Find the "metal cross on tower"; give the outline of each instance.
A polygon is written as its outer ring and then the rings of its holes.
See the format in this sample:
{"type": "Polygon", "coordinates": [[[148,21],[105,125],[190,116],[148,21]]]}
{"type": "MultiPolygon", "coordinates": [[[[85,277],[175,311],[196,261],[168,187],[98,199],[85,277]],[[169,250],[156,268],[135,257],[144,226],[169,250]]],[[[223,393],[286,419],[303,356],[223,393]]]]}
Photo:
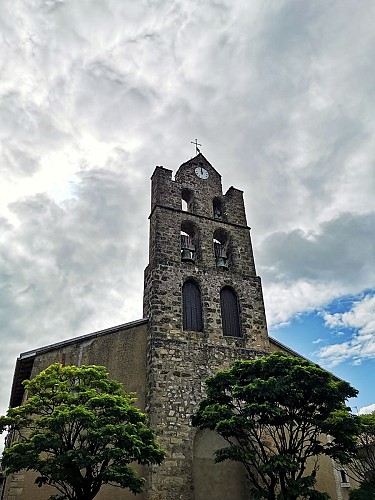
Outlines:
{"type": "Polygon", "coordinates": [[[200,153],[200,151],[198,147],[198,146],[202,146],[202,144],[197,143],[197,139],[195,139],[195,142],[193,141],[190,142],[195,145],[196,149],[196,154],[200,153]]]}

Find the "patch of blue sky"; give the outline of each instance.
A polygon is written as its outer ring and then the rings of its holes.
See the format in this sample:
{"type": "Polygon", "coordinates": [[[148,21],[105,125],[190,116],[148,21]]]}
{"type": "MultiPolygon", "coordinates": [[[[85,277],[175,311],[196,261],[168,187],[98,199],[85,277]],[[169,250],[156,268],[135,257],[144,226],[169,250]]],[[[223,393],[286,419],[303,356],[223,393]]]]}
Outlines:
{"type": "Polygon", "coordinates": [[[338,313],[344,313],[349,311],[355,303],[357,303],[361,301],[367,297],[371,297],[375,295],[375,289],[368,288],[355,295],[345,295],[334,300],[330,303],[321,308],[320,310],[331,314],[338,313]]]}
{"type": "Polygon", "coordinates": [[[270,335],[312,361],[329,370],[339,377],[350,382],[352,386],[359,390],[359,394],[357,398],[348,402],[354,410],[375,403],[375,395],[373,389],[373,382],[375,371],[375,357],[344,357],[333,366],[328,360],[319,355],[320,349],[333,345],[348,344],[358,333],[359,328],[353,327],[341,319],[343,314],[352,312],[359,303],[372,299],[375,295],[375,289],[366,289],[359,294],[340,297],[328,304],[311,312],[299,314],[292,318],[287,325],[270,328],[270,335]],[[326,322],[327,315],[331,317],[337,315],[337,324],[326,322]]]}
{"type": "Polygon", "coordinates": [[[291,319],[287,325],[274,328],[270,327],[270,335],[299,353],[315,362],[319,361],[313,352],[317,350],[316,344],[320,345],[327,343],[331,333],[329,329],[325,326],[325,322],[319,311],[312,311],[314,312],[299,314],[291,319]]]}

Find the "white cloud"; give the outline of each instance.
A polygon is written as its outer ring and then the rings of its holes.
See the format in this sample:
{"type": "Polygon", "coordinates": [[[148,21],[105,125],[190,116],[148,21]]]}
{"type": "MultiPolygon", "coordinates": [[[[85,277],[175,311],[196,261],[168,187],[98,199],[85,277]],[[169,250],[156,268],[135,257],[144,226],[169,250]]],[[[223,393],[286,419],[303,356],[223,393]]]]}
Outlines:
{"type": "Polygon", "coordinates": [[[294,281],[267,282],[263,279],[264,291],[264,297],[268,322],[274,326],[281,326],[294,316],[300,313],[313,311],[322,305],[331,302],[334,298],[343,294],[345,290],[337,284],[333,284],[321,282],[312,282],[305,279],[301,279],[294,281]]]}
{"type": "Polygon", "coordinates": [[[360,364],[362,360],[375,358],[375,296],[367,295],[360,301],[355,303],[349,312],[341,313],[327,313],[323,314],[324,319],[327,326],[332,329],[345,327],[354,330],[351,340],[342,343],[334,344],[324,347],[317,352],[320,359],[326,361],[330,366],[334,366],[349,358],[356,364],[360,364]]]}
{"type": "Polygon", "coordinates": [[[375,332],[375,297],[368,295],[362,301],[355,303],[353,307],[350,311],[342,313],[324,313],[323,317],[326,323],[330,328],[334,328],[342,326],[345,327],[358,329],[359,335],[366,336],[375,332]]]}
{"type": "Polygon", "coordinates": [[[375,412],[375,403],[364,407],[360,408],[358,413],[361,414],[369,414],[373,412],[375,412]]]}
{"type": "Polygon", "coordinates": [[[149,178],[156,163],[173,169],[194,154],[190,142],[197,136],[204,154],[223,176],[224,190],[232,184],[244,190],[249,224],[254,228],[252,234],[258,271],[262,277],[269,323],[286,323],[295,314],[315,309],[346,293],[354,294],[374,284],[370,250],[374,181],[371,171],[374,157],[373,72],[373,34],[374,2],[363,0],[361,9],[354,3],[303,2],[292,0],[270,3],[262,0],[209,2],[104,0],[71,2],[64,1],[4,0],[0,3],[1,63],[0,100],[0,170],[2,180],[0,202],[0,296],[2,356],[0,405],[6,407],[15,357],[21,351],[141,316],[143,268],[147,260],[147,218],[149,207],[149,178]]]}
{"type": "MultiPolygon", "coordinates": [[[[2,231],[2,237],[8,244],[0,247],[1,275],[0,301],[1,343],[8,347],[0,352],[0,374],[2,379],[8,378],[18,354],[28,349],[142,317],[141,292],[143,278],[138,266],[146,266],[147,238],[147,225],[139,225],[133,214],[138,212],[147,220],[147,207],[139,193],[139,180],[136,175],[128,175],[125,180],[121,172],[113,172],[108,164],[105,168],[81,173],[73,189],[73,197],[59,205],[44,194],[38,194],[13,203],[10,208],[19,222],[17,227],[6,224],[2,231]]],[[[1,398],[5,402],[11,385],[1,384],[1,398]]]]}
{"type": "MultiPolygon", "coordinates": [[[[359,214],[342,213],[339,217],[320,224],[317,231],[304,232],[300,229],[295,229],[289,232],[276,232],[266,237],[257,248],[256,259],[258,266],[258,271],[262,277],[265,288],[265,298],[269,321],[273,324],[284,322],[294,315],[304,311],[311,311],[345,294],[355,294],[372,286],[375,281],[375,259],[373,249],[373,229],[375,225],[375,213],[359,214]]],[[[330,321],[336,321],[333,316],[330,321]]]]}

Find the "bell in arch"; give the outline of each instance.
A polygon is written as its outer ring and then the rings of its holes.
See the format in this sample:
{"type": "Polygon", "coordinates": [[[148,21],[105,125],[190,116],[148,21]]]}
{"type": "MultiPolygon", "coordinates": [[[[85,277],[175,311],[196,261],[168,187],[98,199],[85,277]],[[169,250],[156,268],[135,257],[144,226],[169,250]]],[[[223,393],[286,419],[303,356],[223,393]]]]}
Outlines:
{"type": "Polygon", "coordinates": [[[194,262],[195,245],[192,243],[191,238],[188,234],[183,234],[182,232],[181,237],[181,260],[187,262],[194,262]]]}
{"type": "Polygon", "coordinates": [[[186,248],[183,248],[181,252],[181,260],[183,261],[187,261],[194,262],[193,256],[193,252],[190,250],[186,248]]]}
{"type": "Polygon", "coordinates": [[[214,243],[216,266],[219,267],[227,269],[227,254],[226,250],[223,245],[220,242],[216,241],[214,243]]]}
{"type": "Polygon", "coordinates": [[[216,259],[216,263],[217,267],[227,268],[227,263],[226,265],[227,259],[223,257],[217,257],[216,259]]]}

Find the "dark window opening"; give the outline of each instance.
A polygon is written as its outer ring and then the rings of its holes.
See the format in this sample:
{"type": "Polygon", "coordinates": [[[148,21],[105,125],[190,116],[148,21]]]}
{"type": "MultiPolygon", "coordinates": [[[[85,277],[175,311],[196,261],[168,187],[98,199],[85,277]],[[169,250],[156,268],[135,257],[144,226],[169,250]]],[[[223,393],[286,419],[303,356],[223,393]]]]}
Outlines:
{"type": "Polygon", "coordinates": [[[229,287],[224,287],[221,291],[220,295],[221,311],[222,321],[223,335],[225,336],[242,337],[240,322],[239,306],[237,296],[233,289],[229,287]]]}
{"type": "Polygon", "coordinates": [[[213,201],[213,212],[214,218],[222,219],[225,214],[224,213],[223,204],[221,200],[222,199],[216,198],[213,201]]]}
{"type": "Polygon", "coordinates": [[[344,483],[348,483],[349,481],[348,477],[345,470],[341,469],[340,472],[341,478],[341,482],[344,483]]]}
{"type": "Polygon", "coordinates": [[[194,196],[192,191],[188,189],[184,188],[181,193],[182,209],[184,211],[192,213],[194,212],[194,196]]]}
{"type": "Polygon", "coordinates": [[[201,294],[198,285],[194,281],[190,280],[184,283],[182,291],[183,299],[183,330],[191,330],[200,332],[203,331],[202,313],[201,302],[201,294]]]}

